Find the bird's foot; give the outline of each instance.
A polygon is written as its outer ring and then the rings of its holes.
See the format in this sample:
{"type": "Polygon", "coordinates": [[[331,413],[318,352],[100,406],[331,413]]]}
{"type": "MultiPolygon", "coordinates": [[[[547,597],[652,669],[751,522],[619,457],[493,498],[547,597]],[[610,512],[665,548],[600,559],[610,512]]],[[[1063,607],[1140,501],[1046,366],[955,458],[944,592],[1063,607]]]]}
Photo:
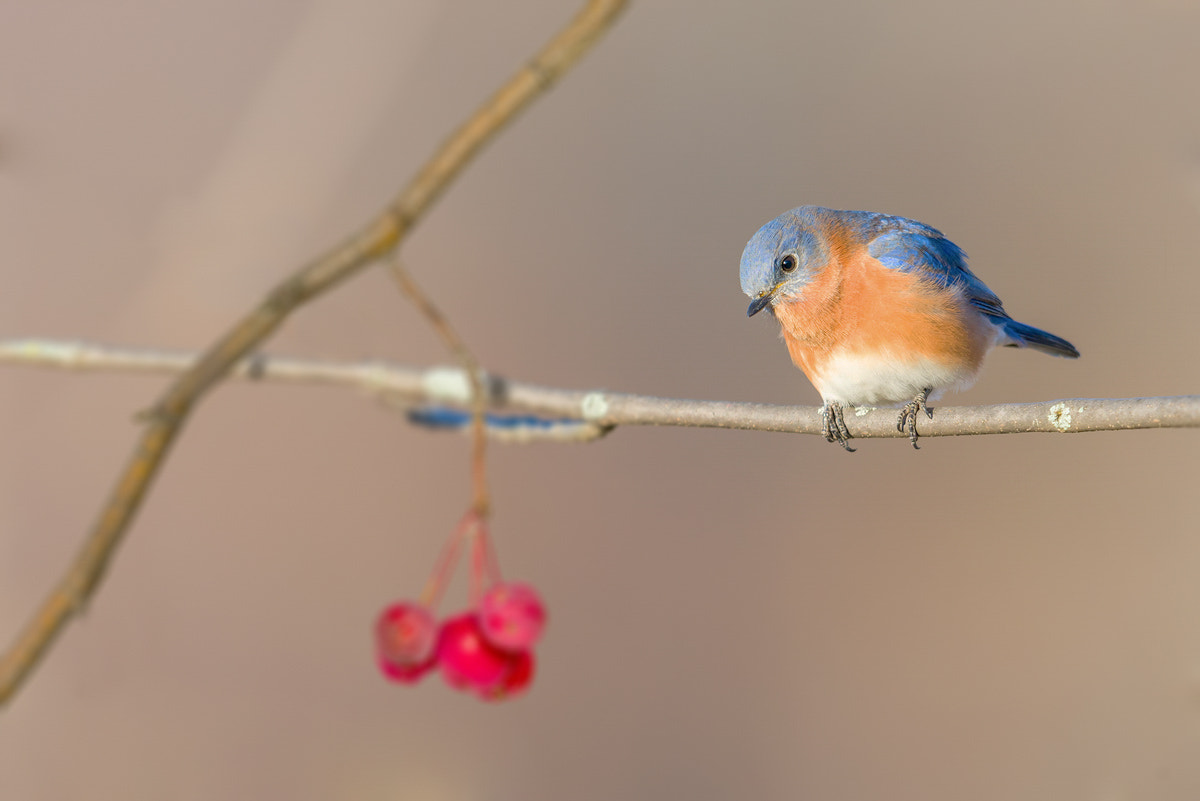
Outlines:
{"type": "Polygon", "coordinates": [[[822,419],[823,423],[822,432],[827,442],[837,442],[848,452],[855,452],[854,448],[850,447],[849,442],[851,436],[845,424],[842,404],[836,401],[825,402],[822,408],[822,419]]]}
{"type": "Polygon", "coordinates": [[[897,424],[897,430],[903,433],[907,431],[911,443],[915,449],[920,449],[917,444],[918,438],[916,427],[916,420],[919,412],[923,410],[929,419],[933,419],[933,410],[927,406],[927,402],[931,387],[926,387],[911,401],[904,405],[900,412],[897,424]]]}

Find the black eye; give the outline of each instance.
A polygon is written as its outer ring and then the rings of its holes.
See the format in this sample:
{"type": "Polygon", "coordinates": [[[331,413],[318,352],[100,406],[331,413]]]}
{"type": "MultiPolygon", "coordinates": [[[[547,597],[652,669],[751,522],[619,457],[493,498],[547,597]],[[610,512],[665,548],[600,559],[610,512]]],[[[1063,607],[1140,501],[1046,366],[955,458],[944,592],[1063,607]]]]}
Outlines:
{"type": "Polygon", "coordinates": [[[787,254],[780,259],[779,266],[782,271],[789,273],[795,270],[798,264],[796,256],[793,254],[787,254]]]}

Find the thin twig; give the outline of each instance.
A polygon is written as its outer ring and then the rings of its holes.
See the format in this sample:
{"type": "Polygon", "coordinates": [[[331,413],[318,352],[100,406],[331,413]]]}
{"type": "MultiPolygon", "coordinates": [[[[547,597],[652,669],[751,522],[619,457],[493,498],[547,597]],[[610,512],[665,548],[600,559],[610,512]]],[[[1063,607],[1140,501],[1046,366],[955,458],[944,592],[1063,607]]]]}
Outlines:
{"type": "Polygon", "coordinates": [[[146,428],[128,464],[68,570],[0,659],[0,705],[6,703],[31,673],[70,618],[79,612],[94,592],[170,448],[195,404],[243,357],[263,342],[296,308],[395,249],[470,160],[532,101],[546,90],[574,64],[615,19],[627,0],[591,0],[575,19],[457,130],[443,145],[392,204],[344,242],[287,278],[259,305],[222,337],[166,391],[147,417],[146,428]]]}
{"type": "MultiPolygon", "coordinates": [[[[821,434],[820,407],[671,399],[600,391],[582,391],[548,388],[490,376],[485,396],[489,410],[527,412],[564,420],[579,419],[602,430],[617,426],[643,425],[705,427],[792,433],[821,434]]],[[[1200,427],[1200,395],[1115,399],[1067,399],[1043,402],[964,407],[936,407],[933,420],[920,420],[921,437],[1047,432],[1070,433],[1136,429],[1200,427]]],[[[237,364],[232,375],[240,378],[352,386],[384,397],[406,408],[430,404],[464,409],[470,407],[472,394],[462,369],[444,367],[420,369],[377,362],[351,364],[293,359],[258,354],[237,364]]],[[[185,352],[151,351],[42,340],[0,341],[0,361],[65,368],[169,374],[187,369],[197,355],[185,352]]],[[[855,438],[887,438],[908,437],[895,429],[895,410],[859,409],[846,420],[855,438]]],[[[541,439],[533,432],[526,440],[541,439]]]]}
{"type": "Polygon", "coordinates": [[[415,281],[405,268],[399,259],[393,258],[388,265],[401,290],[418,309],[462,366],[471,387],[472,435],[472,453],[471,466],[473,495],[472,508],[479,518],[486,520],[490,512],[490,494],[488,488],[486,465],[486,441],[485,412],[487,405],[483,379],[478,361],[432,299],[415,281]]]}

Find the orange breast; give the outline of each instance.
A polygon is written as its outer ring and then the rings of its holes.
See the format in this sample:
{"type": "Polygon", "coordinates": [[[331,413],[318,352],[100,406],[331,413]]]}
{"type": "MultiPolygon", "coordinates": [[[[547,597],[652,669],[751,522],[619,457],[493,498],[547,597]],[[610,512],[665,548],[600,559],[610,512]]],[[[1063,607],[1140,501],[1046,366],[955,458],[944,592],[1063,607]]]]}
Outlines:
{"type": "Polygon", "coordinates": [[[987,320],[970,306],[960,292],[908,273],[883,267],[860,248],[857,253],[835,253],[829,266],[809,284],[799,298],[777,304],[775,308],[792,360],[820,390],[823,366],[834,356],[880,355],[899,362],[931,359],[948,366],[961,366],[964,371],[976,372],[993,340],[987,320]]]}

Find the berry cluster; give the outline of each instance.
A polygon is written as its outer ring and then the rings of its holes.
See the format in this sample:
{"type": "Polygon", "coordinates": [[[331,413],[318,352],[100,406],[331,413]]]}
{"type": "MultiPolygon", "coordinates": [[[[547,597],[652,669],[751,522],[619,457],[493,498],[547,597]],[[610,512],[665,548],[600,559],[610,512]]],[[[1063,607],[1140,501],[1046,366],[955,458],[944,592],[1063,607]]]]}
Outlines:
{"type": "Polygon", "coordinates": [[[534,670],[533,648],[545,625],[546,613],[538,593],[527,584],[502,582],[490,541],[485,520],[474,512],[469,512],[447,543],[420,602],[400,601],[383,609],[375,628],[377,663],[387,680],[412,685],[437,666],[448,685],[488,700],[500,700],[523,690],[531,682],[534,670]],[[452,572],[465,539],[471,542],[471,609],[437,623],[433,611],[452,572]]]}

